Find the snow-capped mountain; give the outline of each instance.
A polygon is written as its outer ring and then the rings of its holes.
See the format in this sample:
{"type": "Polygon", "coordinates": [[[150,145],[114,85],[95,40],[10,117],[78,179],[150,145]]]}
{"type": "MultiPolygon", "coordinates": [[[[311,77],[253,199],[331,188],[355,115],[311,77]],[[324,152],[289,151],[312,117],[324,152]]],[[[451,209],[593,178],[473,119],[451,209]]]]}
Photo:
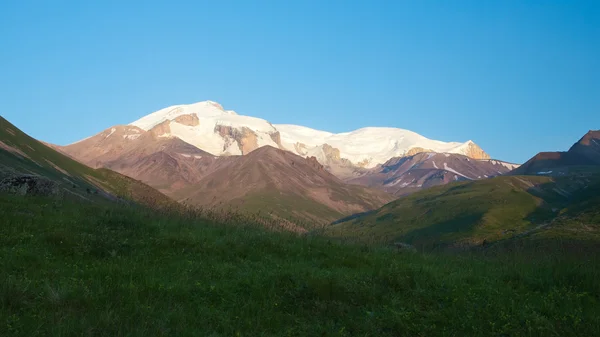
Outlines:
{"type": "Polygon", "coordinates": [[[220,104],[212,101],[204,101],[195,104],[170,106],[150,114],[130,124],[146,131],[152,130],[162,137],[175,137],[217,156],[246,154],[260,147],[268,145],[289,151],[304,157],[315,156],[321,163],[330,160],[327,156],[333,152],[340,159],[345,159],[354,165],[367,168],[382,164],[391,158],[425,152],[451,153],[462,154],[475,159],[489,159],[488,155],[472,141],[461,142],[445,142],[429,139],[414,132],[398,128],[368,127],[349,132],[336,134],[295,125],[279,124],[274,125],[263,119],[240,115],[233,111],[224,109],[220,104]]]}

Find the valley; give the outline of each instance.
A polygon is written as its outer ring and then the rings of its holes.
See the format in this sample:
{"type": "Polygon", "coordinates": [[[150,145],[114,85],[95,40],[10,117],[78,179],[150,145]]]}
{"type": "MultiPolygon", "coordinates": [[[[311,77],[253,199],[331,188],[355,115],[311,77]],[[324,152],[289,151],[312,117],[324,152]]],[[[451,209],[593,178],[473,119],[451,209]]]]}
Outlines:
{"type": "MultiPolygon", "coordinates": [[[[171,123],[116,126],[74,144],[61,146],[35,140],[7,121],[0,118],[0,271],[2,275],[0,315],[5,321],[0,334],[20,336],[89,334],[146,336],[151,335],[227,335],[298,336],[315,335],[348,336],[361,334],[396,337],[398,330],[410,335],[519,335],[528,330],[531,335],[593,335],[600,330],[598,290],[600,226],[600,167],[596,147],[598,132],[587,133],[569,151],[537,155],[523,165],[462,154],[416,149],[373,165],[357,165],[331,145],[317,146],[323,151],[310,156],[267,144],[246,151],[244,138],[235,141],[242,154],[215,154],[168,134],[171,123]]],[[[202,118],[178,114],[173,120],[194,125],[202,118]]]]}

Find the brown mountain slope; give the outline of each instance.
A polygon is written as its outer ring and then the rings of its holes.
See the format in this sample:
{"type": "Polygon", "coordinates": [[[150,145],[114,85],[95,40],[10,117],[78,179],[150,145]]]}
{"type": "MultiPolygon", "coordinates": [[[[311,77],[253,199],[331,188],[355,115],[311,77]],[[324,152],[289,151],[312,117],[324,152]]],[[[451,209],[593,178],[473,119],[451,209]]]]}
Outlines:
{"type": "Polygon", "coordinates": [[[289,152],[266,146],[255,150],[246,155],[231,157],[232,161],[202,178],[200,182],[177,192],[178,200],[191,204],[211,208],[232,207],[247,211],[269,213],[273,216],[288,219],[295,222],[304,221],[308,227],[313,227],[321,223],[326,223],[344,216],[376,208],[395,198],[384,192],[355,185],[348,185],[327,171],[314,157],[303,158],[289,152]]]}
{"type": "Polygon", "coordinates": [[[221,164],[228,162],[228,158],[218,158],[187,143],[178,138],[166,137],[161,137],[163,125],[159,125],[150,131],[145,131],[133,126],[116,126],[108,129],[94,136],[67,146],[57,148],[63,152],[92,167],[105,167],[142,181],[169,195],[184,186],[198,182],[204,175],[210,172],[221,164]]]}
{"type": "Polygon", "coordinates": [[[366,170],[358,177],[347,179],[349,183],[378,188],[398,196],[406,195],[429,187],[446,184],[455,181],[484,179],[506,173],[517,165],[494,160],[475,160],[463,155],[420,152],[411,156],[393,158],[385,163],[370,170],[366,170]]]}
{"type": "Polygon", "coordinates": [[[595,131],[591,130],[565,152],[541,152],[537,154],[520,167],[510,172],[511,175],[563,175],[574,169],[588,168],[592,168],[600,166],[600,131],[595,131]]]}
{"type": "Polygon", "coordinates": [[[179,205],[171,199],[147,185],[108,169],[93,169],[76,161],[62,153],[29,136],[0,116],[0,192],[8,192],[20,194],[37,194],[83,200],[93,202],[130,202],[158,209],[178,209],[179,205]]]}

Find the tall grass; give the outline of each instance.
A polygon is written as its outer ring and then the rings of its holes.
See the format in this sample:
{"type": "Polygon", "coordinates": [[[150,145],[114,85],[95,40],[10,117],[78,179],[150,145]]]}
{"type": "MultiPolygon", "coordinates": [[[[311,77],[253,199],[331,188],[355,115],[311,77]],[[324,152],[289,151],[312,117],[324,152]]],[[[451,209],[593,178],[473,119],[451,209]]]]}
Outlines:
{"type": "Polygon", "coordinates": [[[241,215],[192,210],[175,214],[45,199],[0,196],[0,336],[504,336],[591,336],[600,334],[600,266],[597,257],[571,258],[561,253],[521,256],[514,254],[507,255],[404,253],[374,245],[344,243],[314,235],[264,230],[269,221],[259,218],[253,220],[241,215]]]}

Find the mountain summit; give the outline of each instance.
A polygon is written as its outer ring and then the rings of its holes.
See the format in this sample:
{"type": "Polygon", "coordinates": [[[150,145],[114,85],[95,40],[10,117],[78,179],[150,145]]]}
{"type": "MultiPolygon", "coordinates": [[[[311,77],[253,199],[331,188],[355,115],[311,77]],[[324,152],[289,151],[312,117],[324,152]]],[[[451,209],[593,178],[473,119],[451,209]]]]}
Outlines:
{"type": "Polygon", "coordinates": [[[272,124],[264,119],[241,115],[231,110],[225,110],[221,104],[213,101],[205,101],[186,105],[175,105],[156,111],[133,122],[129,125],[148,131],[160,127],[159,137],[176,137],[216,156],[237,155],[244,155],[260,147],[270,146],[297,154],[304,157],[315,156],[322,164],[328,160],[322,156],[324,152],[337,153],[339,157],[358,167],[371,168],[384,163],[391,158],[413,155],[422,152],[452,153],[465,155],[474,159],[490,159],[489,155],[471,140],[463,143],[432,140],[411,131],[397,128],[381,127],[367,127],[349,132],[335,134],[302,126],[285,124],[272,124]]]}

